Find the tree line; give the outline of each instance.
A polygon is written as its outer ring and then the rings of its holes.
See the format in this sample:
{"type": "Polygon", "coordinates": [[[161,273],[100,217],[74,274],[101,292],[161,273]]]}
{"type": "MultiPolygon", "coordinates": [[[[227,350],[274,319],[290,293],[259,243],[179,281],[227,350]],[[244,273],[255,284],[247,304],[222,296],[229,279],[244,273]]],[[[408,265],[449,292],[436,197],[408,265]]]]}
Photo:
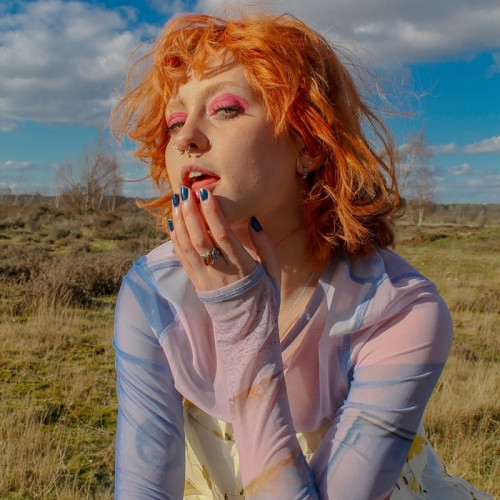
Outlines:
{"type": "MultiPolygon", "coordinates": [[[[55,204],[70,206],[83,216],[90,211],[106,210],[114,211],[117,200],[123,193],[123,179],[120,174],[120,165],[115,153],[111,152],[104,139],[102,134],[99,134],[95,143],[87,146],[79,158],[67,160],[56,168],[56,191],[55,204]]],[[[406,198],[406,219],[420,225],[437,210],[435,195],[436,188],[435,169],[432,165],[433,152],[425,137],[424,131],[409,135],[405,144],[397,148],[395,162],[396,176],[402,196],[406,198]]],[[[9,190],[0,194],[1,195],[12,197],[13,193],[9,190]]],[[[19,193],[13,194],[14,205],[18,201],[19,193]]],[[[484,211],[478,214],[479,218],[487,216],[484,211]]]]}

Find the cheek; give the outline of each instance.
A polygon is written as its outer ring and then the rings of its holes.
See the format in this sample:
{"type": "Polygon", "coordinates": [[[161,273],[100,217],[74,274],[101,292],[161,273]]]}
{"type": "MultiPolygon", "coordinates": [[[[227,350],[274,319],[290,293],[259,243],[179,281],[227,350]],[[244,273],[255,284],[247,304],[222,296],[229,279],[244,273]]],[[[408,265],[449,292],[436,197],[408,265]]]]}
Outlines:
{"type": "Polygon", "coordinates": [[[166,157],[165,160],[165,169],[169,184],[174,191],[174,192],[178,192],[180,188],[180,185],[178,181],[178,175],[175,175],[175,173],[172,167],[168,168],[170,167],[168,166],[173,164],[173,162],[166,157]]]}
{"type": "Polygon", "coordinates": [[[271,130],[259,128],[251,133],[241,134],[239,140],[235,138],[235,144],[240,144],[235,153],[242,159],[252,163],[257,167],[274,165],[278,162],[285,160],[284,155],[285,151],[281,140],[275,141],[271,130]]]}

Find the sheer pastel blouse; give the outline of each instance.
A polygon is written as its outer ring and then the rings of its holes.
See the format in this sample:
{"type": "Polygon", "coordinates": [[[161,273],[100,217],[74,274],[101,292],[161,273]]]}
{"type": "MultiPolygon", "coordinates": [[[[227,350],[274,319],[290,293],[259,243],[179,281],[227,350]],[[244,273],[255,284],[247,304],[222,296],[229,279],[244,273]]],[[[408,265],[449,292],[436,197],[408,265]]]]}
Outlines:
{"type": "MultiPolygon", "coordinates": [[[[448,356],[452,337],[451,317],[433,284],[392,251],[382,250],[355,262],[336,258],[323,273],[311,299],[287,337],[280,344],[278,330],[279,290],[259,264],[250,275],[232,285],[209,293],[197,293],[172,250],[169,242],[137,261],[123,282],[116,310],[115,344],[118,376],[119,417],[117,438],[116,499],[182,499],[185,479],[185,401],[211,417],[232,424],[240,471],[227,470],[228,475],[240,474],[244,498],[304,499],[308,498],[374,500],[389,497],[401,471],[428,400],[448,356]],[[296,436],[321,430],[322,438],[306,461],[296,436]]],[[[224,488],[224,472],[220,478],[211,478],[214,488],[224,488]]]]}

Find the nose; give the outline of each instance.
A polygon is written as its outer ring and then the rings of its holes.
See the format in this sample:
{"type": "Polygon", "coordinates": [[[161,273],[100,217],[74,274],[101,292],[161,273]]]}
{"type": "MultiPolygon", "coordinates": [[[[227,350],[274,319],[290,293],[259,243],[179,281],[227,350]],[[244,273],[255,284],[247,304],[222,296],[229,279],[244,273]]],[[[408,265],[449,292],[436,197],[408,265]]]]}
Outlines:
{"type": "Polygon", "coordinates": [[[186,121],[180,130],[174,138],[174,142],[173,147],[182,154],[186,152],[190,155],[200,156],[209,150],[211,146],[211,142],[205,133],[193,123],[186,121]]]}

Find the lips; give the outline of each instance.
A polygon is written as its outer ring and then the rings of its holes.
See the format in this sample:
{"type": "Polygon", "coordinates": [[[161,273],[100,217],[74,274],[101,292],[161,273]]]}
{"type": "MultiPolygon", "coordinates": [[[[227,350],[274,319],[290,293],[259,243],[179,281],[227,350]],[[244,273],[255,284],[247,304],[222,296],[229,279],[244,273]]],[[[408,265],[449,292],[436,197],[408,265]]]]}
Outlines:
{"type": "Polygon", "coordinates": [[[218,182],[221,178],[214,173],[197,165],[187,165],[182,168],[181,174],[182,184],[186,186],[195,191],[197,191],[203,188],[207,188],[218,182]]]}

